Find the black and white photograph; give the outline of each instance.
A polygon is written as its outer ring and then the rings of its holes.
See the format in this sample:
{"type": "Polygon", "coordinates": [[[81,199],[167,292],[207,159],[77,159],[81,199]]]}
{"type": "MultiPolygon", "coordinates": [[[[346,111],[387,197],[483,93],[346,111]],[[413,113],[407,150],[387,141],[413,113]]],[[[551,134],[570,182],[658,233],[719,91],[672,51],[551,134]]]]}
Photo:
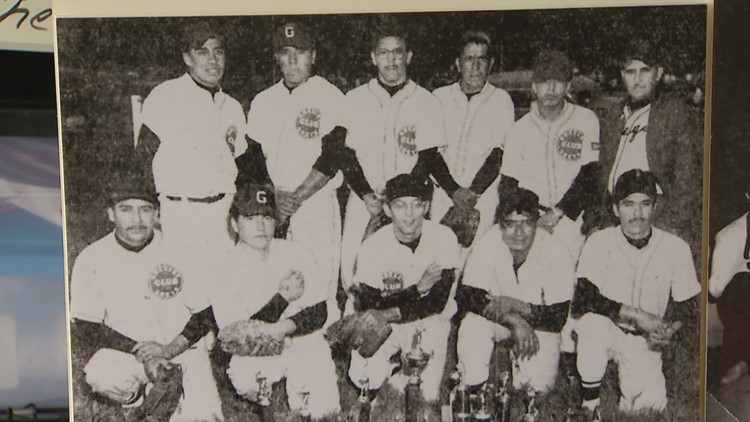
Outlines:
{"type": "Polygon", "coordinates": [[[377,13],[87,17],[85,10],[56,19],[56,51],[61,143],[73,421],[626,421],[698,420],[700,412],[700,315],[708,23],[710,3],[659,6],[377,13]]]}

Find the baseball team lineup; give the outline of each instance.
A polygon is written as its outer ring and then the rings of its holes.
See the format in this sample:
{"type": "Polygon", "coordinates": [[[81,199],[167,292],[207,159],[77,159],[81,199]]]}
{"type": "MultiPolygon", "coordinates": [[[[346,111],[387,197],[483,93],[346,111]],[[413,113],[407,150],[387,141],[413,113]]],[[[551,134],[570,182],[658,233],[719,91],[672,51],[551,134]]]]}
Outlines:
{"type": "Polygon", "coordinates": [[[248,110],[221,87],[226,73],[242,65],[229,61],[227,35],[211,19],[189,19],[174,43],[183,72],[155,86],[142,102],[132,154],[121,157],[102,213],[112,225],[110,233],[85,247],[70,264],[70,332],[76,400],[83,398],[107,410],[107,421],[273,421],[277,420],[404,421],[614,421],[618,415],[665,415],[673,404],[676,372],[693,373],[697,392],[701,230],[703,113],[680,94],[663,89],[664,63],[655,39],[636,35],[615,54],[625,97],[596,112],[570,95],[576,66],[568,52],[544,47],[533,53],[528,111],[516,120],[516,105],[507,91],[491,83],[499,43],[483,28],[470,29],[454,40],[456,81],[431,92],[410,77],[409,67],[418,52],[407,27],[385,20],[367,45],[374,76],[345,93],[316,72],[316,32],[309,20],[279,20],[270,39],[279,80],[253,97],[248,110]],[[568,398],[561,413],[544,404],[546,397],[562,388],[568,398]],[[385,390],[397,391],[398,410],[385,399],[385,390]],[[606,394],[612,373],[617,394],[606,394]]]}

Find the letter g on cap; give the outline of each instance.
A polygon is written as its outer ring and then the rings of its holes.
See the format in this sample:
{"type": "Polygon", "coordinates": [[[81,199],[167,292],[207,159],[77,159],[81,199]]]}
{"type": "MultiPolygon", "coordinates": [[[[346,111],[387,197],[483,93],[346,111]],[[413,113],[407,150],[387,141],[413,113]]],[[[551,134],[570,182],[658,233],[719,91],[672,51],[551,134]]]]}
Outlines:
{"type": "Polygon", "coordinates": [[[260,190],[256,192],[256,202],[260,204],[266,204],[268,200],[267,201],[267,196],[265,191],[260,190]]]}

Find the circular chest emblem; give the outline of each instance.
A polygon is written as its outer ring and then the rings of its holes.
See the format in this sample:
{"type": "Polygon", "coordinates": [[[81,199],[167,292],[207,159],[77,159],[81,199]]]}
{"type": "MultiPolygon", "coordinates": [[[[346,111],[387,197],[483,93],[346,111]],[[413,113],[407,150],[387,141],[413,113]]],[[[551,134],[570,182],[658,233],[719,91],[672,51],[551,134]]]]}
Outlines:
{"type": "Polygon", "coordinates": [[[569,129],[562,133],[557,139],[557,151],[560,156],[569,161],[574,161],[581,158],[581,154],[583,142],[583,131],[576,129],[569,129]]]}
{"type": "Polygon", "coordinates": [[[234,153],[235,149],[235,145],[237,136],[237,130],[236,126],[233,125],[228,127],[225,133],[225,141],[227,144],[231,152],[234,153]]]}
{"type": "Polygon", "coordinates": [[[398,148],[401,153],[408,156],[414,156],[417,154],[416,135],[416,129],[414,125],[404,125],[399,131],[397,137],[398,148]]]}
{"type": "Polygon", "coordinates": [[[152,270],[149,276],[148,283],[150,289],[157,297],[164,299],[168,299],[173,297],[181,291],[183,287],[183,278],[181,273],[174,266],[167,264],[160,264],[152,270]]]}
{"type": "Polygon", "coordinates": [[[296,120],[296,129],[300,136],[307,139],[318,137],[320,133],[320,126],[321,114],[320,109],[308,107],[301,110],[296,120]]]}
{"type": "Polygon", "coordinates": [[[382,282],[384,287],[382,294],[384,296],[388,296],[399,291],[403,288],[403,275],[394,271],[390,271],[383,274],[382,282]]]}

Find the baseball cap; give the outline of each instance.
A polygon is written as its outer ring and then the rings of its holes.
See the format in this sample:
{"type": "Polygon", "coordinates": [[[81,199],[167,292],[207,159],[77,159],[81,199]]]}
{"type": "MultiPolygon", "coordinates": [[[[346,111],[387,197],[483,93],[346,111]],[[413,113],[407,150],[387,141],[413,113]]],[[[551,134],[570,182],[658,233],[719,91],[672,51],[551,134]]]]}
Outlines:
{"type": "Polygon", "coordinates": [[[141,169],[129,168],[116,171],[112,178],[112,185],[109,191],[109,205],[112,206],[122,201],[130,199],[138,199],[146,201],[158,206],[159,204],[155,186],[153,180],[148,173],[141,169]]]}
{"type": "Polygon", "coordinates": [[[656,177],[650,172],[637,169],[632,169],[622,174],[618,179],[615,185],[613,196],[616,204],[623,199],[634,193],[642,193],[655,200],[657,196],[657,184],[656,177]]]}
{"type": "Polygon", "coordinates": [[[536,57],[533,67],[533,82],[542,82],[552,80],[567,82],[571,80],[573,75],[573,65],[565,53],[554,50],[544,50],[536,57]]]}
{"type": "Polygon", "coordinates": [[[478,42],[486,44],[490,47],[492,44],[490,38],[485,32],[474,30],[468,30],[463,34],[462,39],[462,46],[463,46],[470,42],[478,42]]]}
{"type": "Polygon", "coordinates": [[[230,215],[234,217],[241,216],[254,216],[259,215],[276,217],[275,195],[273,186],[267,184],[263,185],[259,184],[248,184],[236,192],[230,210],[230,215]]]}
{"type": "Polygon", "coordinates": [[[273,44],[274,50],[279,50],[284,47],[289,46],[304,50],[311,50],[314,46],[313,34],[304,26],[297,23],[291,22],[278,27],[274,33],[273,40],[273,44]]]}
{"type": "Polygon", "coordinates": [[[222,45],[224,41],[223,35],[218,31],[208,22],[204,20],[189,23],[183,28],[182,47],[184,52],[188,52],[192,49],[200,49],[206,41],[210,39],[217,39],[222,45]]]}
{"type": "Polygon", "coordinates": [[[433,190],[432,182],[427,178],[409,174],[400,174],[386,182],[385,191],[386,202],[390,202],[398,198],[405,197],[415,197],[421,200],[426,201],[430,200],[432,196],[433,190]]]}
{"type": "Polygon", "coordinates": [[[635,60],[639,60],[648,65],[658,65],[659,60],[655,45],[650,41],[644,38],[636,37],[629,41],[626,46],[621,57],[621,62],[624,66],[628,61],[635,60]]]}
{"type": "Polygon", "coordinates": [[[532,191],[519,187],[511,190],[498,205],[495,215],[495,221],[498,222],[514,212],[521,214],[526,214],[530,216],[535,220],[539,218],[539,212],[541,208],[538,196],[532,191]]]}

